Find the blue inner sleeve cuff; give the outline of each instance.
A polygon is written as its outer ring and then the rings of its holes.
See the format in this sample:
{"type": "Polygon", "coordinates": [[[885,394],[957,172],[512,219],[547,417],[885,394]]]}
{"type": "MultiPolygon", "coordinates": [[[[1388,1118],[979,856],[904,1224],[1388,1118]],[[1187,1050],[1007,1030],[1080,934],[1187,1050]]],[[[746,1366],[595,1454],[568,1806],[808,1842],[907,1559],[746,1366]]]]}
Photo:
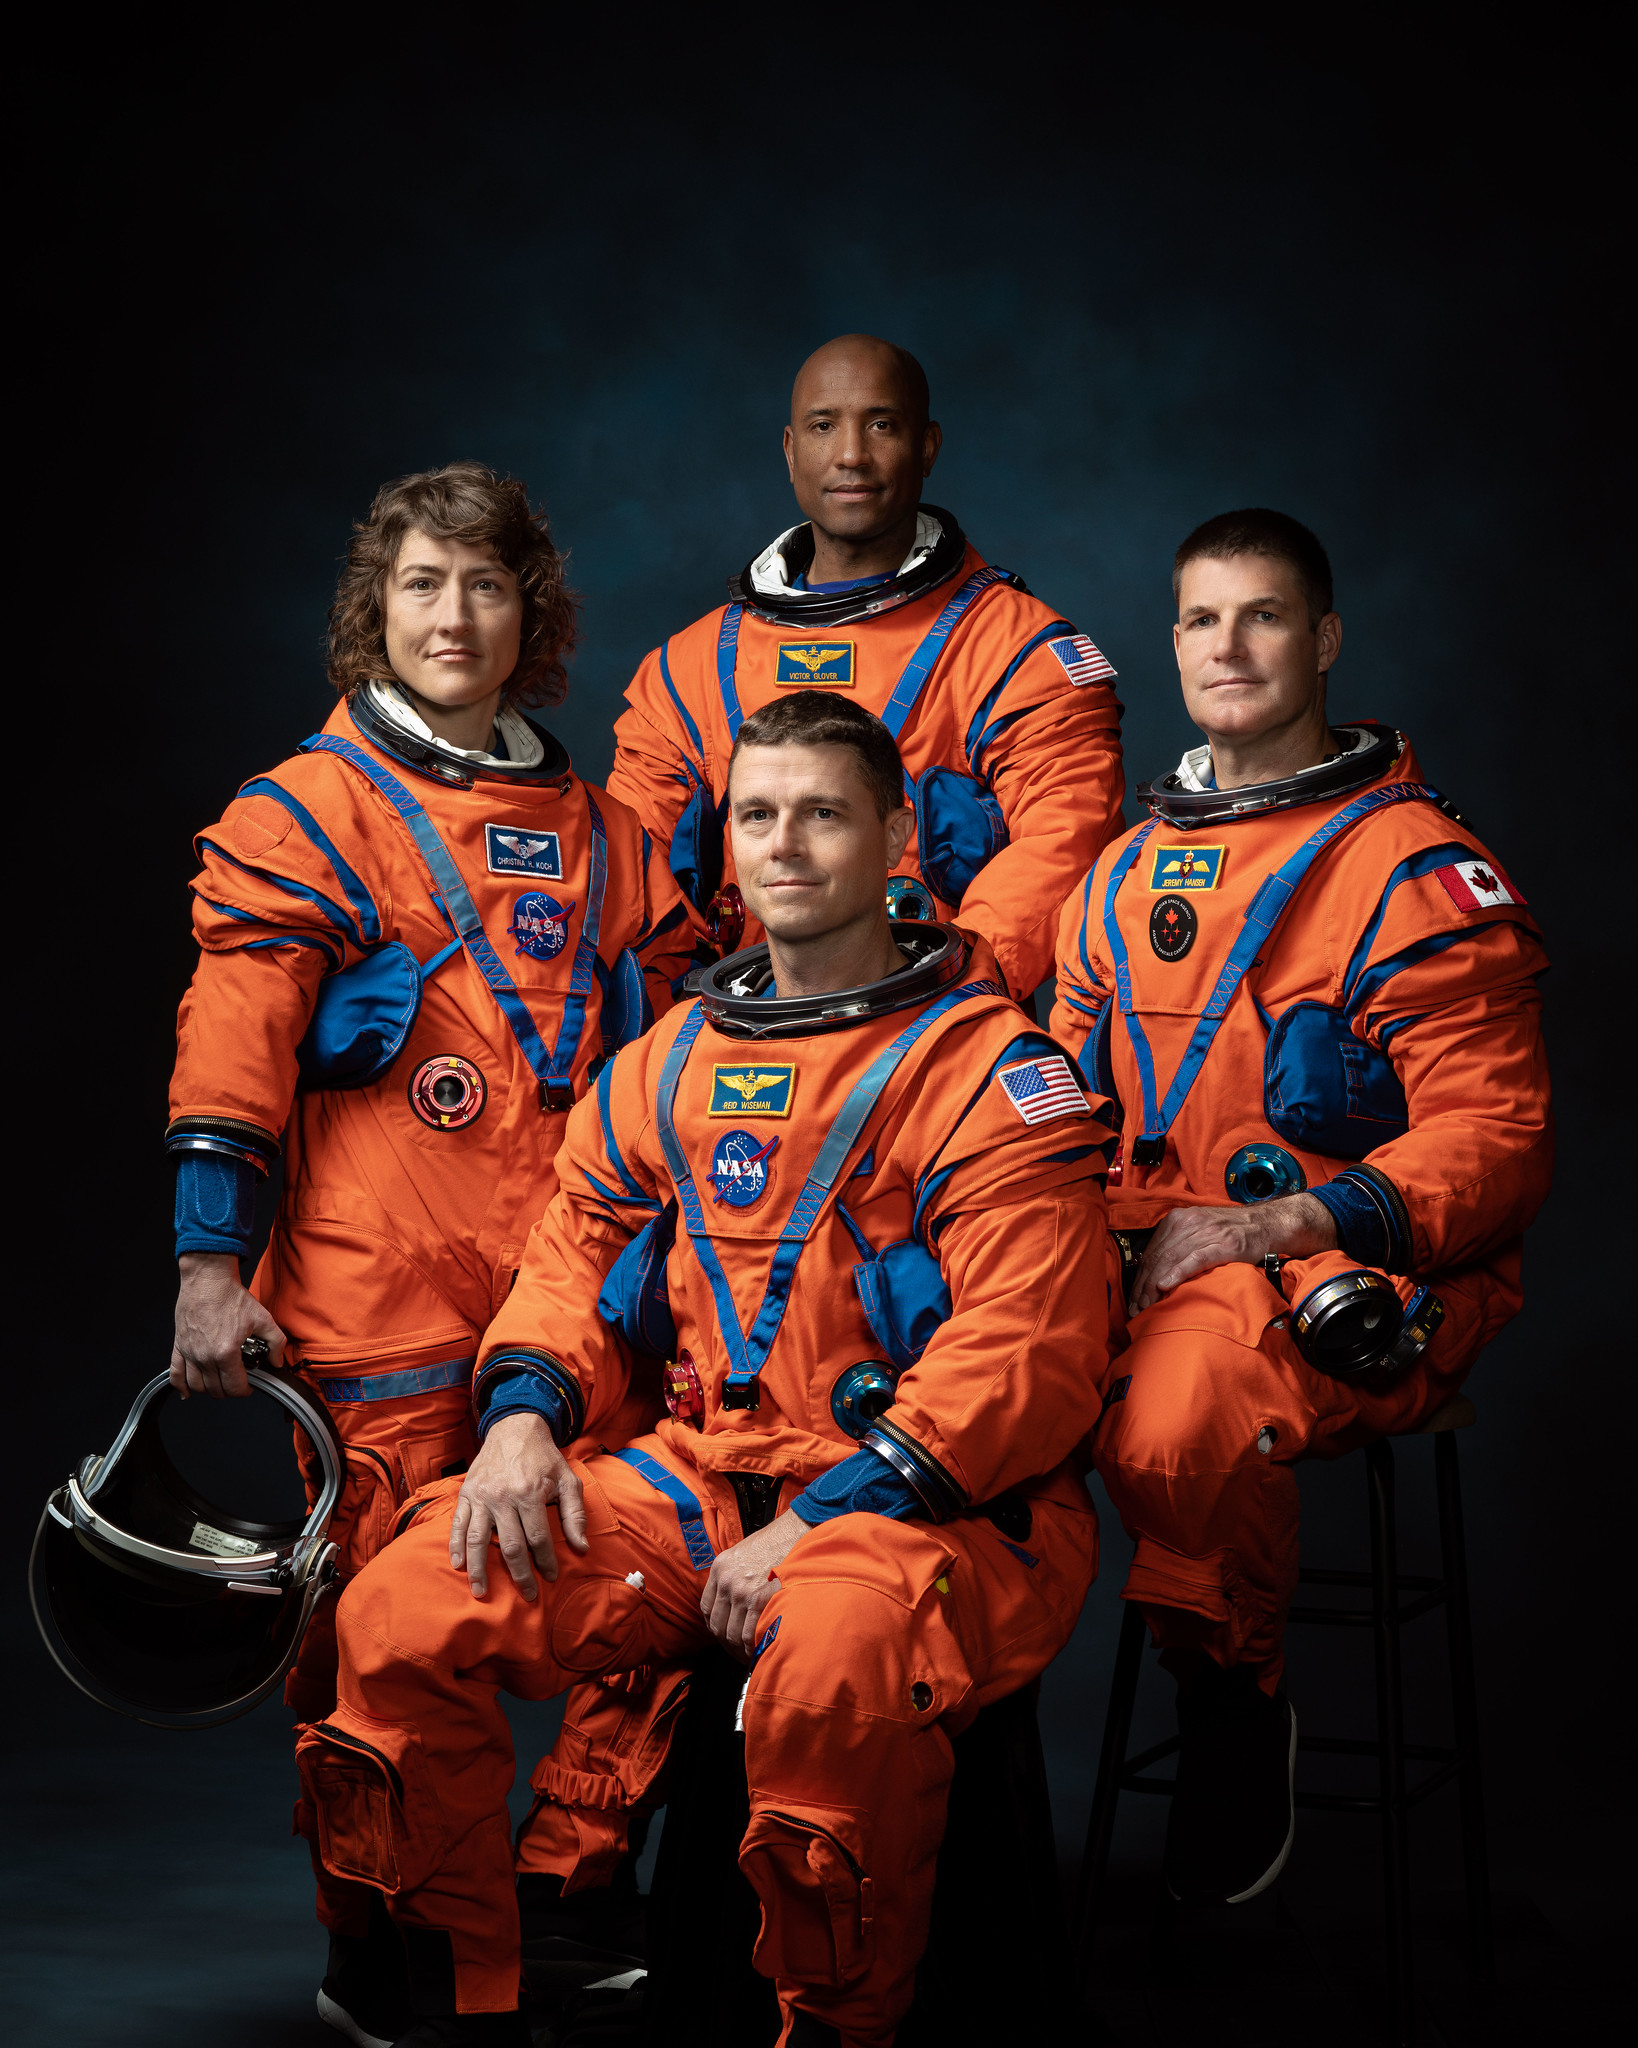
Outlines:
{"type": "Polygon", "coordinates": [[[811,1527],[848,1513],[869,1512],[897,1520],[926,1513],[920,1500],[908,1483],[871,1449],[863,1448],[817,1479],[790,1503],[791,1511],[811,1527]]]}
{"type": "Polygon", "coordinates": [[[566,1439],[567,1406],[560,1394],[541,1378],[529,1372],[521,1372],[502,1379],[494,1388],[477,1423],[477,1432],[481,1444],[496,1421],[506,1415],[527,1412],[539,1414],[547,1421],[555,1441],[561,1446],[566,1439]]]}
{"type": "Polygon", "coordinates": [[[1380,1208],[1357,1182],[1341,1178],[1314,1188],[1310,1192],[1332,1215],[1336,1222],[1340,1248],[1351,1258],[1366,1266],[1381,1268],[1386,1266],[1392,1251],[1380,1208]]]}
{"type": "Polygon", "coordinates": [[[187,1152],[178,1154],[174,1218],[177,1256],[187,1252],[225,1253],[243,1257],[249,1254],[254,1233],[256,1172],[248,1162],[215,1152],[187,1152]]]}

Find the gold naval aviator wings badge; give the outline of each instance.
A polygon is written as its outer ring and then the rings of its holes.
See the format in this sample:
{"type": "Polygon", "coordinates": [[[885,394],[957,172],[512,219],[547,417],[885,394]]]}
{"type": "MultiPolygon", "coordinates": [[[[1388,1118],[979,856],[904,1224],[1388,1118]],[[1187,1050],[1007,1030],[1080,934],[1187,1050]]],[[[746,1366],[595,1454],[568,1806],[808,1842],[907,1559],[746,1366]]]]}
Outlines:
{"type": "Polygon", "coordinates": [[[794,687],[853,687],[855,682],[854,664],[855,642],[850,640],[822,640],[803,643],[781,643],[777,649],[776,684],[794,687]]]}
{"type": "Polygon", "coordinates": [[[712,1072],[712,1085],[708,1114],[712,1117],[789,1117],[796,1069],[794,1064],[756,1062],[737,1065],[714,1065],[712,1072]]]}

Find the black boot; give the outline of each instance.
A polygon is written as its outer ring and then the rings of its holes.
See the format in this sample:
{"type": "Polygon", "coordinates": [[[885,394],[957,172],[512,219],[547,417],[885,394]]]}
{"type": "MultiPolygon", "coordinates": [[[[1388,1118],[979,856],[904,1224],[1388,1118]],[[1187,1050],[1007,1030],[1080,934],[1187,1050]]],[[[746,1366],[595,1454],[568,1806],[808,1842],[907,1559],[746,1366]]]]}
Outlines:
{"type": "Polygon", "coordinates": [[[407,1969],[403,1945],[380,1894],[371,1891],[369,1930],[362,1938],[330,1933],[328,1966],[316,1998],[319,2017],[357,2048],[391,2048],[409,2021],[410,2010],[407,1969]]]}
{"type": "Polygon", "coordinates": [[[1277,1879],[1289,1855],[1294,1833],[1295,1716],[1282,1689],[1271,1697],[1262,1691],[1248,1666],[1224,1670],[1208,1659],[1193,1682],[1179,1693],[1178,1716],[1181,1747],[1165,1851],[1165,1877],[1172,1896],[1184,1905],[1233,1905],[1253,1897],[1277,1879]]]}
{"type": "Polygon", "coordinates": [[[799,2009],[794,2015],[788,2040],[789,2048],[841,2048],[841,2036],[838,2029],[799,2009]]]}
{"type": "Polygon", "coordinates": [[[646,1961],[646,1899],[636,1890],[633,1861],[629,1856],[613,1884],[562,1895],[560,1877],[525,1873],[517,1883],[524,1974],[534,2003],[546,2011],[566,1994],[603,1977],[643,1968],[646,1961]]]}
{"type": "Polygon", "coordinates": [[[530,2030],[522,2014],[514,2012],[509,2014],[488,2013],[484,2014],[428,2016],[418,2017],[390,2048],[532,2048],[530,2030]]]}
{"type": "Polygon", "coordinates": [[[461,2014],[456,2011],[455,1971],[451,1941],[447,1931],[410,1927],[403,1931],[414,2017],[391,2048],[532,2048],[530,2027],[522,2012],[461,2014]]]}
{"type": "Polygon", "coordinates": [[[641,2038],[643,1997],[646,1980],[646,1901],[636,1888],[635,1854],[626,1855],[609,1885],[592,1887],[563,1896],[561,1878],[527,1872],[517,1880],[524,1980],[528,1988],[530,2018],[545,2048],[635,2048],[641,2038]]]}

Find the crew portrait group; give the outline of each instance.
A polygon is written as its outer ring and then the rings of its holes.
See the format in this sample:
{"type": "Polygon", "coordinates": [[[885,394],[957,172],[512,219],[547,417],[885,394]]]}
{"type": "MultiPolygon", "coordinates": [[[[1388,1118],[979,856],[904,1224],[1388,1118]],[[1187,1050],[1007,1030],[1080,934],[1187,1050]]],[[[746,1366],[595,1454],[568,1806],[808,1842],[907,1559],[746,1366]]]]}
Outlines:
{"type": "Polygon", "coordinates": [[[578,613],[551,530],[523,483],[466,460],[386,484],[353,534],[329,622],[330,717],[200,835],[191,904],[199,963],[181,1007],[170,1110],[180,1285],[169,1383],[181,1396],[234,1397],[287,1381],[335,1439],[325,1567],[282,1666],[327,1959],[318,2010],[355,2045],[528,2048],[527,1921],[624,1886],[666,1781],[679,1704],[703,1659],[737,1659],[748,1821],[737,1856],[762,1912],[751,1963],[777,1992],[779,2048],[889,2048],[915,1997],[958,1738],[984,1707],[1031,1686],[1069,1641],[1098,1565],[1094,1467],[1136,1548],[1126,1584],[1176,1685],[1181,1748],[1163,1874],[1179,1902],[1232,1905],[1267,1888],[1291,1850],[1297,1729],[1281,1648],[1299,1563],[1297,1464],[1421,1427],[1521,1306],[1520,1241],[1549,1187],[1552,1135],[1537,983],[1547,960],[1523,895],[1396,729],[1327,706],[1343,634],[1321,541],[1289,514],[1258,507],[1206,517],[1175,553],[1181,757],[1142,784],[1128,825],[1114,671],[1096,643],[922,497],[942,442],[920,365],[896,345],[850,334],[800,366],[783,443],[800,518],[728,580],[728,600],[646,655],[624,695],[607,789],[586,782],[541,717],[563,699],[578,613]],[[507,1810],[516,1763],[502,1695],[567,1703],[520,1830],[507,1810]],[[258,1185],[282,1161],[276,1221],[247,1287],[258,1185]]]}

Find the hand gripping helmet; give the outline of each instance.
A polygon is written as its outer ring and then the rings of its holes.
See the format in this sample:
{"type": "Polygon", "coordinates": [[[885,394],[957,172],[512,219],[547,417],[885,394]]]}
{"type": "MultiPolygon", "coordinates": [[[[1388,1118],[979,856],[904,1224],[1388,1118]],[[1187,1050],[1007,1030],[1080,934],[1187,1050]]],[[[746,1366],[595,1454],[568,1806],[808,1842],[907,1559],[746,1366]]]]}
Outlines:
{"type": "Polygon", "coordinates": [[[252,1709],[279,1683],[294,1660],[318,1597],[334,1579],[336,1548],[325,1537],[345,1476],[345,1452],[321,1401],[292,1370],[257,1364],[248,1370],[252,1389],[286,1410],[307,1442],[301,1456],[313,1504],[307,1515],[283,1520],[250,1519],[202,1493],[179,1470],[161,1436],[160,1420],[171,1390],[164,1374],[145,1385],[106,1455],[90,1455],[45,1505],[31,1555],[30,1588],[36,1622],[55,1661],[80,1689],[105,1706],[156,1726],[180,1729],[214,1726],[252,1709]]]}

